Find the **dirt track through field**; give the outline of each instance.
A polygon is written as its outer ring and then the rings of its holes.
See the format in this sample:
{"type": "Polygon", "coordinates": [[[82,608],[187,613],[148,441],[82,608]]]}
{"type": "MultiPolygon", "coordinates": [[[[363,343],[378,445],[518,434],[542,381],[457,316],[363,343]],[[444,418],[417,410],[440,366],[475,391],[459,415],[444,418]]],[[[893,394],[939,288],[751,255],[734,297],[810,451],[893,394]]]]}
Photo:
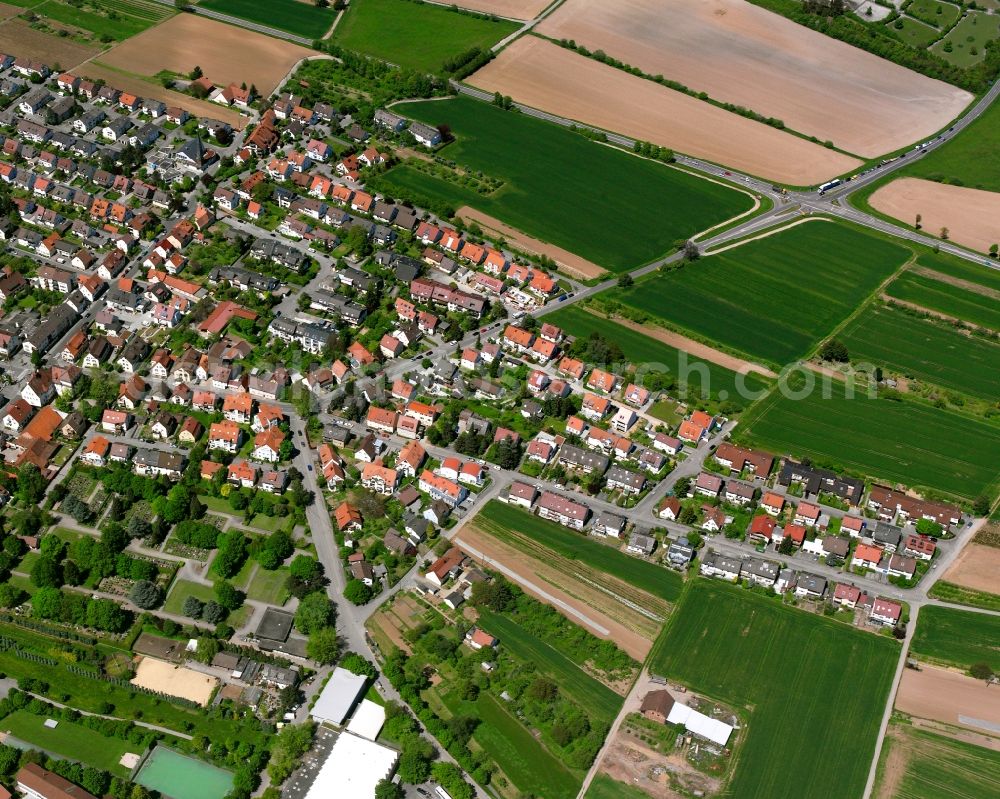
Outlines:
{"type": "Polygon", "coordinates": [[[970,589],[1000,595],[1000,549],[971,542],[963,550],[944,576],[945,580],[970,589]]]}
{"type": "MultiPolygon", "coordinates": [[[[587,618],[591,623],[582,623],[587,630],[598,637],[612,640],[630,656],[642,663],[652,646],[652,641],[599,609],[600,606],[616,604],[614,600],[583,582],[574,585],[575,593],[595,599],[592,603],[585,602],[559,587],[559,583],[567,584],[567,576],[551,572],[544,563],[496,539],[472,526],[466,525],[456,538],[455,544],[475,551],[494,564],[501,564],[512,574],[521,575],[522,581],[510,576],[529,594],[559,610],[577,625],[587,618]],[[544,583],[544,594],[532,584],[525,584],[524,577],[544,583]],[[554,602],[553,598],[575,610],[579,615],[567,613],[554,602]]],[[[626,615],[639,615],[625,609],[626,615]]],[[[647,622],[639,619],[640,625],[647,622]]]]}
{"type": "MultiPolygon", "coordinates": [[[[613,316],[612,320],[618,324],[666,344],[703,360],[719,365],[732,371],[744,373],[755,372],[767,377],[776,378],[778,374],[765,366],[729,354],[665,328],[651,325],[643,325],[623,317],[613,316]]],[[[592,308],[584,307],[587,311],[595,316],[600,316],[592,308]]]]}
{"type": "Polygon", "coordinates": [[[127,40],[102,56],[101,60],[113,67],[144,75],[154,75],[164,69],[180,74],[188,74],[197,64],[208,79],[217,85],[225,86],[229,83],[255,85],[259,93],[267,96],[299,60],[317,54],[313,50],[282,40],[192,14],[179,14],[127,40]]]}
{"type": "Polygon", "coordinates": [[[915,178],[900,178],[876,190],[867,201],[872,207],[909,225],[914,223],[918,213],[922,216],[922,228],[928,235],[937,236],[943,228],[947,228],[949,240],[982,252],[987,252],[992,244],[1000,242],[1000,193],[943,184],[915,178]]]}
{"type": "Polygon", "coordinates": [[[564,271],[585,280],[601,277],[607,272],[598,265],[568,251],[529,236],[497,219],[468,206],[464,206],[457,210],[457,215],[468,221],[474,221],[482,227],[503,237],[514,247],[529,254],[543,255],[549,257],[564,271]]]}
{"type": "Polygon", "coordinates": [[[865,157],[873,157],[929,137],[959,115],[973,99],[971,94],[940,81],[933,80],[742,0],[570,0],[537,26],[538,33],[557,39],[572,39],[593,51],[598,49],[651,75],[662,74],[716,100],[732,103],[781,120],[791,129],[865,157]]]}
{"type": "Polygon", "coordinates": [[[974,730],[980,733],[1000,736],[1000,687],[987,685],[984,681],[975,679],[959,672],[921,664],[921,671],[905,669],[895,702],[896,709],[908,714],[974,730]],[[990,725],[996,725],[995,729],[968,722],[971,718],[990,725]]]}
{"type": "Polygon", "coordinates": [[[753,175],[795,186],[812,185],[861,166],[860,161],[806,140],[746,118],[585,57],[534,36],[524,36],[502,51],[495,59],[468,79],[468,83],[491,93],[498,91],[528,106],[739,169],[753,175]]]}
{"type": "Polygon", "coordinates": [[[980,284],[969,281],[924,267],[915,266],[910,269],[915,273],[920,274],[938,281],[944,283],[955,286],[969,292],[978,294],[995,300],[1000,301],[1000,292],[980,284]]]}

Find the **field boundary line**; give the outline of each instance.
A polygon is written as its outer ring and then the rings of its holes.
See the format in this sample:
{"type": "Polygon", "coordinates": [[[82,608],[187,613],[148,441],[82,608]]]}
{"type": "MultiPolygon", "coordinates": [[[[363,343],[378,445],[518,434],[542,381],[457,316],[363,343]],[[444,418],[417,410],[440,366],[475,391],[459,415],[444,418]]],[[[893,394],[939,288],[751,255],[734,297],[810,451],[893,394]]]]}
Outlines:
{"type": "Polygon", "coordinates": [[[825,216],[808,216],[768,229],[761,233],[718,248],[703,253],[703,257],[709,257],[738,247],[750,242],[766,238],[803,224],[816,221],[822,221],[833,222],[834,220],[825,216]]]}

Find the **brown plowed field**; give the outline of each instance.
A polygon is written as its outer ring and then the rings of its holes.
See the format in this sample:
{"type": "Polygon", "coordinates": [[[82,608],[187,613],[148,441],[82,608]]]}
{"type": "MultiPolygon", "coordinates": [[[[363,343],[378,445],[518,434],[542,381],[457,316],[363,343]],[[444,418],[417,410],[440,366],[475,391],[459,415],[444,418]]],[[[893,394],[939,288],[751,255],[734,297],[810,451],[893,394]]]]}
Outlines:
{"type": "Polygon", "coordinates": [[[962,551],[958,558],[946,572],[944,579],[948,581],[964,587],[993,594],[1000,593],[1000,548],[970,542],[962,551]]]}
{"type": "Polygon", "coordinates": [[[763,178],[798,186],[812,185],[857,168],[861,161],[635,76],[580,55],[537,37],[528,36],[520,38],[467,80],[474,86],[492,93],[497,91],[529,106],[735,168],[763,178]]]}
{"type": "Polygon", "coordinates": [[[529,20],[534,18],[550,4],[552,0],[457,0],[456,4],[458,7],[509,18],[523,20],[529,20]]]}
{"type": "Polygon", "coordinates": [[[0,52],[41,61],[51,66],[58,64],[65,70],[69,70],[99,53],[101,49],[81,44],[40,31],[32,29],[27,23],[20,19],[10,19],[0,24],[0,52]]]}
{"type": "Polygon", "coordinates": [[[1000,193],[938,183],[933,181],[907,177],[897,179],[875,191],[867,201],[872,207],[909,225],[913,224],[918,213],[922,216],[922,228],[928,235],[938,236],[942,227],[947,227],[949,238],[957,243],[986,253],[992,244],[1000,242],[1000,193]]]}
{"type": "Polygon", "coordinates": [[[1000,689],[958,672],[921,664],[920,672],[905,668],[896,699],[895,706],[897,710],[912,715],[974,730],[980,733],[998,735],[996,731],[973,724],[964,723],[959,720],[960,716],[978,720],[994,725],[1000,725],[1000,689]]]}
{"type": "Polygon", "coordinates": [[[101,60],[113,67],[144,75],[154,75],[163,69],[182,74],[188,74],[196,65],[201,67],[205,76],[217,85],[226,85],[231,82],[253,84],[264,95],[269,94],[299,60],[316,55],[315,51],[278,39],[193,14],[180,14],[127,40],[104,55],[101,60]]]}
{"type": "Polygon", "coordinates": [[[873,157],[923,139],[949,124],[972,101],[972,95],[948,84],[931,79],[798,24],[744,0],[569,0],[539,25],[538,32],[556,39],[571,39],[593,51],[598,49],[651,75],[661,74],[720,101],[732,103],[783,121],[790,128],[866,157],[873,157]]]}

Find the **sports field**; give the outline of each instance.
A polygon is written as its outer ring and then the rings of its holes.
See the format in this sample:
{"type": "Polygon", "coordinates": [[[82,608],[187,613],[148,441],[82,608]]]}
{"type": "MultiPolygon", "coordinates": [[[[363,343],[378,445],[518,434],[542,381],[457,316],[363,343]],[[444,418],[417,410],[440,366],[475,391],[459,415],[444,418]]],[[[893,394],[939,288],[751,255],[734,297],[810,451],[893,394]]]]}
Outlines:
{"type": "Polygon", "coordinates": [[[915,305],[1000,332],[1000,306],[993,292],[976,292],[936,279],[929,274],[912,271],[907,271],[894,280],[886,289],[886,293],[890,296],[915,305]]]}
{"type": "Polygon", "coordinates": [[[824,400],[819,387],[804,398],[785,397],[777,390],[746,414],[734,437],[769,450],[813,459],[814,463],[918,487],[930,488],[970,500],[981,494],[996,496],[1000,471],[995,454],[1000,450],[1000,428],[978,420],[918,402],[880,398],[870,399],[860,393],[848,400],[842,387],[834,383],[832,395],[824,400]]]}
{"type": "Polygon", "coordinates": [[[988,663],[996,672],[1000,672],[1000,650],[996,647],[1000,637],[1000,617],[976,612],[929,605],[921,608],[911,646],[912,653],[942,664],[954,666],[964,670],[977,663],[988,663]]]}
{"type": "Polygon", "coordinates": [[[878,774],[873,795],[876,799],[966,799],[970,797],[1000,795],[1000,752],[942,735],[897,721],[890,725],[883,746],[878,774]]]}
{"type": "Polygon", "coordinates": [[[752,208],[751,197],[656,162],[645,160],[597,143],[564,128],[465,97],[443,101],[414,103],[393,107],[396,112],[432,125],[447,124],[457,140],[443,150],[442,157],[503,181],[503,186],[487,195],[405,165],[391,169],[380,183],[397,195],[428,198],[455,208],[469,205],[538,239],[557,245],[615,272],[632,269],[672,249],[678,241],[752,208]]]}
{"type": "Polygon", "coordinates": [[[733,778],[727,788],[728,797],[795,797],[802,799],[861,796],[900,646],[890,639],[865,633],[732,586],[697,578],[691,583],[669,627],[655,649],[649,665],[650,670],[686,684],[694,690],[744,709],[747,727],[733,778]]]}
{"type": "Polygon", "coordinates": [[[643,560],[629,556],[615,548],[592,540],[586,534],[574,532],[556,523],[541,519],[525,510],[495,500],[488,503],[476,518],[476,526],[498,536],[508,531],[527,536],[561,555],[581,562],[622,580],[638,589],[670,602],[677,601],[682,587],[682,579],[676,572],[643,560]]]}
{"type": "Polygon", "coordinates": [[[254,0],[199,0],[198,6],[297,35],[312,40],[321,39],[333,23],[336,13],[331,7],[320,7],[311,2],[307,3],[299,0],[269,0],[265,3],[254,0]]]}
{"type": "Polygon", "coordinates": [[[846,344],[853,362],[867,362],[897,373],[982,399],[993,399],[1000,393],[1000,344],[964,333],[943,321],[921,318],[902,309],[883,305],[878,305],[866,309],[838,334],[838,338],[846,344]]]}
{"type": "Polygon", "coordinates": [[[107,737],[86,727],[59,719],[56,728],[45,727],[47,717],[22,710],[18,710],[0,720],[0,731],[7,732],[26,743],[55,755],[69,758],[122,777],[128,775],[128,770],[118,763],[126,752],[141,754],[136,745],[115,737],[107,737]]]}
{"type": "Polygon", "coordinates": [[[139,784],[168,796],[186,799],[223,799],[233,787],[233,777],[232,773],[162,746],[157,746],[141,768],[135,780],[139,784]]]}
{"type": "Polygon", "coordinates": [[[519,28],[516,23],[507,21],[492,21],[483,17],[457,13],[447,8],[408,0],[353,0],[333,35],[334,40],[343,47],[422,72],[440,72],[445,61],[477,47],[486,50],[519,28]]]}
{"type": "Polygon", "coordinates": [[[688,366],[687,385],[692,394],[701,396],[703,392],[713,399],[727,398],[738,402],[745,389],[755,393],[765,388],[770,381],[754,373],[739,376],[729,369],[682,352],[671,346],[610,320],[588,312],[578,305],[571,305],[546,316],[546,320],[559,326],[570,335],[584,337],[596,332],[619,346],[630,363],[641,368],[645,366],[651,371],[665,371],[681,380],[680,366],[682,358],[688,366]],[[709,380],[702,380],[706,373],[709,380]]]}
{"type": "Polygon", "coordinates": [[[599,719],[609,722],[615,718],[623,703],[622,697],[583,671],[579,666],[547,643],[541,640],[510,619],[483,608],[479,610],[479,625],[501,641],[501,645],[509,649],[518,657],[529,663],[536,664],[539,670],[551,677],[568,697],[599,719]]]}
{"type": "Polygon", "coordinates": [[[624,303],[663,320],[677,328],[779,366],[803,357],[866,299],[912,254],[904,247],[836,223],[813,221],[699,260],[672,271],[655,274],[612,296],[624,303]]]}

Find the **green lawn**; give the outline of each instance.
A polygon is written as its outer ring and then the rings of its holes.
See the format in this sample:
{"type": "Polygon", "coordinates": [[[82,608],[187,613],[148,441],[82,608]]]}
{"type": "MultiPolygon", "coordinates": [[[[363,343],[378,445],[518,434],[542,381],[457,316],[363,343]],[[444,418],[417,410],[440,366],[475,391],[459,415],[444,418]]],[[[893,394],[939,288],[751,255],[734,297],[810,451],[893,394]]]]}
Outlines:
{"type": "Polygon", "coordinates": [[[633,287],[611,292],[617,300],[681,329],[772,364],[783,365],[804,356],[878,288],[912,254],[907,248],[838,223],[811,221],[722,253],[703,258],[682,267],[637,281],[633,287]]]}
{"type": "Polygon", "coordinates": [[[936,29],[914,19],[902,17],[889,24],[895,34],[902,38],[908,44],[921,49],[925,48],[940,37],[941,32],[936,29]]]}
{"type": "Polygon", "coordinates": [[[692,175],[597,143],[567,129],[465,97],[397,106],[393,110],[431,125],[447,124],[457,140],[441,150],[442,157],[504,182],[500,188],[485,195],[457,183],[427,174],[405,164],[389,171],[377,184],[393,194],[457,209],[467,204],[529,235],[579,255],[611,271],[630,270],[673,249],[679,241],[751,208],[750,197],[692,175]]]}
{"type": "Polygon", "coordinates": [[[475,703],[480,723],[473,738],[488,752],[505,774],[521,792],[541,797],[557,799],[575,799],[583,778],[573,772],[536,740],[534,736],[491,695],[483,692],[475,703]]]}
{"type": "Polygon", "coordinates": [[[974,11],[970,11],[942,40],[931,47],[931,52],[960,67],[967,67],[980,63],[987,54],[986,42],[1000,38],[1000,19],[995,15],[974,11]],[[951,53],[945,49],[945,43],[951,43],[951,53]]]}
{"type": "Polygon", "coordinates": [[[958,6],[939,0],[912,0],[906,8],[906,13],[912,17],[939,28],[946,28],[952,25],[958,18],[961,12],[958,6]]]}
{"type": "Polygon", "coordinates": [[[289,571],[285,568],[269,571],[258,567],[246,590],[248,598],[274,605],[281,606],[286,602],[289,596],[286,586],[289,571]]]}
{"type": "MultiPolygon", "coordinates": [[[[457,13],[447,8],[406,0],[352,0],[349,9],[335,31],[333,39],[341,46],[405,67],[424,72],[439,72],[447,60],[477,47],[486,50],[518,28],[516,23],[457,13]]],[[[254,0],[242,0],[252,4],[254,0]]]]}
{"type": "Polygon", "coordinates": [[[183,615],[183,603],[187,596],[192,595],[205,602],[215,598],[213,587],[181,579],[177,579],[174,583],[167,597],[163,610],[170,613],[183,615]]]}
{"type": "Polygon", "coordinates": [[[970,500],[982,494],[995,497],[1000,470],[995,454],[1000,450],[1000,429],[985,422],[914,401],[866,397],[860,392],[852,399],[846,398],[843,387],[835,385],[831,397],[823,398],[819,386],[805,398],[784,397],[778,390],[746,414],[734,437],[769,450],[813,459],[814,463],[915,487],[930,488],[970,500]]]}
{"type": "Polygon", "coordinates": [[[802,799],[860,796],[863,790],[881,719],[899,653],[898,643],[803,611],[732,586],[697,578],[691,583],[668,628],[654,648],[649,669],[689,685],[691,689],[744,710],[746,725],[745,739],[739,745],[737,766],[725,795],[735,797],[796,797],[802,799]]]}
{"type": "Polygon", "coordinates": [[[648,794],[631,786],[614,780],[605,774],[599,772],[592,780],[584,799],[648,799],[648,794]]]}
{"type": "Polygon", "coordinates": [[[608,722],[614,719],[623,704],[622,697],[586,673],[575,663],[544,641],[539,639],[508,618],[492,612],[484,608],[479,608],[479,625],[500,640],[501,645],[526,662],[531,663],[554,680],[568,697],[599,718],[608,722]]]}
{"type": "Polygon", "coordinates": [[[892,297],[990,329],[1000,331],[1000,305],[993,297],[971,291],[946,283],[924,274],[907,271],[894,280],[887,288],[887,293],[892,297]]]}
{"type": "Polygon", "coordinates": [[[968,743],[895,721],[890,727],[881,753],[879,774],[874,795],[884,799],[968,799],[972,797],[1000,796],[1000,752],[968,743]],[[897,771],[898,779],[892,792],[887,794],[883,789],[885,778],[885,762],[898,749],[897,771]]]}
{"type": "Polygon", "coordinates": [[[62,756],[109,772],[120,777],[128,776],[128,770],[118,764],[124,754],[131,751],[140,754],[135,746],[121,739],[105,736],[84,726],[61,720],[54,729],[45,727],[46,716],[36,715],[25,710],[18,710],[0,720],[0,730],[12,733],[16,738],[58,756],[62,756]]]}
{"type": "Polygon", "coordinates": [[[870,363],[888,370],[982,399],[992,399],[1000,394],[1000,345],[982,337],[966,335],[941,320],[924,319],[901,309],[882,305],[868,309],[853,320],[838,336],[848,348],[852,361],[870,363]]]}
{"type": "Polygon", "coordinates": [[[578,305],[571,305],[546,316],[546,320],[561,327],[570,335],[583,338],[595,331],[620,347],[627,361],[647,371],[667,372],[689,387],[693,394],[715,400],[731,400],[742,406],[740,399],[750,392],[755,396],[766,388],[770,381],[753,373],[743,376],[723,367],[694,357],[671,346],[600,316],[588,312],[578,305]]]}
{"type": "Polygon", "coordinates": [[[670,602],[677,601],[683,584],[682,579],[677,572],[644,560],[627,555],[619,550],[591,539],[585,534],[572,531],[562,525],[542,519],[520,508],[493,500],[484,507],[476,518],[476,526],[492,534],[508,529],[527,536],[565,557],[576,560],[625,581],[638,589],[670,602]]]}
{"type": "Polygon", "coordinates": [[[920,610],[911,646],[911,653],[937,662],[965,669],[976,663],[986,662],[996,671],[1000,673],[1000,650],[996,647],[1000,638],[1000,617],[987,614],[929,605],[920,610]]]}
{"type": "Polygon", "coordinates": [[[199,0],[198,6],[294,34],[312,40],[321,39],[333,23],[336,13],[331,7],[321,8],[310,2],[299,2],[299,0],[268,0],[264,3],[257,0],[199,0]]]}

